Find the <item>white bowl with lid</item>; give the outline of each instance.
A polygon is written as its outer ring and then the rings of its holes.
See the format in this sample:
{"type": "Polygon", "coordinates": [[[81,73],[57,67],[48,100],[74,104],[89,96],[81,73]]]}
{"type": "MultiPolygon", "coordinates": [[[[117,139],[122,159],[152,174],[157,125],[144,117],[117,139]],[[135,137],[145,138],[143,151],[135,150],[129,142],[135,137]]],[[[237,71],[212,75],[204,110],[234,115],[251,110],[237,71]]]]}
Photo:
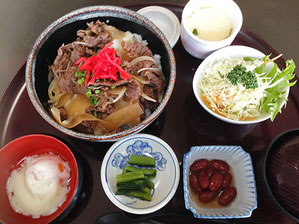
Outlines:
{"type": "Polygon", "coordinates": [[[243,19],[242,13],[240,9],[236,3],[232,0],[190,0],[185,6],[183,10],[181,24],[181,40],[184,47],[188,53],[195,57],[203,59],[205,58],[214,51],[223,47],[230,45],[242,27],[243,19]],[[231,19],[232,25],[232,29],[230,35],[226,38],[222,40],[213,41],[207,40],[202,39],[197,36],[193,34],[188,25],[188,20],[192,14],[199,10],[207,8],[212,8],[223,12],[231,19]]]}
{"type": "Polygon", "coordinates": [[[170,10],[164,7],[158,6],[149,6],[141,9],[136,12],[144,16],[153,22],[162,32],[166,37],[166,38],[171,46],[173,48],[178,40],[180,35],[180,24],[178,19],[176,15],[170,10]]]}

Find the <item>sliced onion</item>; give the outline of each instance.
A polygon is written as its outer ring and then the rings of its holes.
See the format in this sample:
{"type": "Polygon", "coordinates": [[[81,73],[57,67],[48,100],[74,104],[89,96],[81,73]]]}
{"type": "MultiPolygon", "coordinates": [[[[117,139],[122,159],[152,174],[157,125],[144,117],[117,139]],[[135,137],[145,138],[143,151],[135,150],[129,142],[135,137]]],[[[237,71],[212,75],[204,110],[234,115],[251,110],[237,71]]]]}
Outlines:
{"type": "Polygon", "coordinates": [[[64,126],[71,124],[70,123],[73,119],[74,118],[70,118],[61,122],[63,125],[64,126]]]}
{"type": "Polygon", "coordinates": [[[56,64],[58,60],[60,60],[63,54],[63,52],[61,48],[65,46],[63,43],[62,46],[58,49],[57,53],[58,51],[58,53],[53,63],[54,66],[56,64]]]}
{"type": "Polygon", "coordinates": [[[57,79],[54,78],[51,82],[48,88],[48,95],[50,99],[54,97],[56,95],[53,95],[54,86],[56,85],[57,79]]]}
{"type": "Polygon", "coordinates": [[[58,123],[61,124],[60,111],[58,108],[54,107],[52,107],[51,110],[53,116],[58,123]]]}
{"type": "Polygon", "coordinates": [[[152,102],[156,102],[158,101],[150,97],[143,92],[142,92],[141,96],[145,99],[152,102]]]}
{"type": "Polygon", "coordinates": [[[73,42],[73,44],[76,44],[86,46],[91,47],[93,46],[84,42],[76,41],[77,42],[73,42]]]}
{"type": "MultiPolygon", "coordinates": [[[[57,78],[59,77],[55,69],[56,68],[52,68],[55,67],[53,65],[50,67],[54,75],[54,77],[58,77],[57,78]]],[[[48,76],[49,78],[49,75],[48,76]]]]}
{"type": "Polygon", "coordinates": [[[158,99],[158,101],[160,104],[162,100],[164,95],[164,90],[160,95],[158,99]]]}
{"type": "Polygon", "coordinates": [[[145,84],[149,85],[151,83],[149,82],[151,81],[147,80],[142,79],[146,77],[140,77],[132,75],[131,76],[132,78],[143,84],[145,84]]]}
{"type": "Polygon", "coordinates": [[[132,66],[141,61],[145,60],[149,60],[155,63],[156,63],[154,59],[155,58],[153,58],[149,56],[142,56],[138,57],[133,60],[129,63],[127,65],[128,67],[132,66]]]}
{"type": "Polygon", "coordinates": [[[63,70],[56,70],[57,73],[58,71],[58,73],[67,71],[67,69],[63,70]]]}
{"type": "Polygon", "coordinates": [[[58,95],[57,93],[57,97],[55,94],[55,97],[48,100],[48,103],[52,105],[50,106],[57,106],[57,105],[59,102],[61,98],[64,94],[63,93],[59,93],[58,95]]]}
{"type": "Polygon", "coordinates": [[[159,74],[162,74],[162,72],[159,68],[155,68],[150,67],[146,68],[143,68],[136,72],[139,73],[143,71],[148,70],[152,71],[159,72],[159,74]]]}
{"type": "Polygon", "coordinates": [[[122,91],[121,91],[117,97],[111,102],[112,104],[115,103],[120,99],[121,99],[122,95],[123,96],[127,89],[126,87],[123,87],[122,91]]]}
{"type": "Polygon", "coordinates": [[[48,89],[48,94],[49,98],[48,103],[53,105],[52,106],[58,105],[57,104],[62,96],[65,94],[63,92],[62,94],[59,88],[57,88],[57,79],[55,76],[54,78],[51,82],[48,89]]]}
{"type": "Polygon", "coordinates": [[[93,85],[94,86],[89,86],[87,87],[91,90],[95,90],[100,89],[103,87],[101,85],[95,86],[95,82],[93,85]]]}
{"type": "Polygon", "coordinates": [[[110,124],[110,130],[116,130],[117,128],[122,126],[128,124],[141,116],[144,112],[142,108],[139,103],[138,101],[137,103],[131,104],[110,114],[106,117],[105,117],[103,121],[108,122],[106,123],[110,124]]]}
{"type": "Polygon", "coordinates": [[[103,126],[105,128],[110,131],[114,130],[113,129],[112,125],[108,122],[101,119],[99,119],[90,114],[86,113],[86,109],[88,105],[89,108],[90,103],[88,99],[84,96],[79,94],[75,94],[75,97],[71,96],[72,100],[70,101],[73,101],[67,104],[69,105],[64,105],[65,107],[64,108],[67,112],[68,116],[67,120],[61,121],[60,112],[60,110],[56,107],[51,107],[51,111],[54,118],[59,124],[66,128],[72,128],[76,126],[81,123],[81,122],[86,120],[89,121],[97,121],[99,125],[103,126]]]}
{"type": "Polygon", "coordinates": [[[110,88],[108,91],[109,94],[118,95],[122,92],[124,86],[118,86],[112,89],[110,88]]]}

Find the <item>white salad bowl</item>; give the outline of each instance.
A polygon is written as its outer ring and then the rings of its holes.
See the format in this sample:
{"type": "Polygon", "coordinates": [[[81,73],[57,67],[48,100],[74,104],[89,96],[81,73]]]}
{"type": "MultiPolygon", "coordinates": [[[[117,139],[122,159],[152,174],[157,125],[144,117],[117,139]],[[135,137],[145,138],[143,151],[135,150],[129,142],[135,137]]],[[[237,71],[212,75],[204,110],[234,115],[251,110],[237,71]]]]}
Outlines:
{"type": "MultiPolygon", "coordinates": [[[[197,69],[193,78],[193,91],[196,98],[202,107],[209,113],[215,117],[223,121],[234,124],[252,124],[261,122],[266,120],[271,117],[271,113],[262,112],[260,116],[254,119],[248,120],[236,120],[230,119],[220,115],[213,111],[208,107],[200,96],[201,92],[199,85],[201,81],[204,69],[209,65],[214,63],[218,60],[225,58],[239,58],[246,57],[257,58],[261,58],[265,56],[265,54],[256,49],[249,47],[245,46],[233,45],[234,46],[229,46],[221,49],[214,52],[210,55],[201,63],[197,69]]],[[[289,92],[289,87],[286,87],[284,90],[283,98],[287,99],[289,92]]],[[[280,108],[284,107],[285,101],[281,100],[280,104],[280,108]]],[[[268,63],[270,68],[271,64],[272,63],[268,63]]],[[[280,71],[279,69],[276,70],[280,71]]]]}
{"type": "Polygon", "coordinates": [[[190,151],[184,155],[184,166],[183,170],[184,192],[185,207],[191,211],[196,218],[215,219],[241,218],[250,217],[253,210],[257,208],[257,196],[253,168],[250,154],[246,153],[240,146],[197,146],[193,147],[192,146],[190,151]],[[205,207],[197,204],[192,197],[190,193],[191,191],[189,183],[189,168],[195,160],[199,159],[206,159],[210,160],[215,159],[226,161],[230,166],[233,177],[233,184],[237,190],[237,195],[233,202],[227,206],[223,207],[205,207]]]}
{"type": "Polygon", "coordinates": [[[111,147],[107,152],[103,160],[101,170],[101,180],[103,188],[107,196],[112,202],[114,204],[121,209],[127,212],[135,214],[145,214],[157,211],[164,206],[171,200],[177,189],[180,177],[180,172],[177,158],[175,154],[168,144],[159,138],[148,134],[138,134],[119,141],[112,145],[111,147]],[[155,158],[156,164],[155,168],[157,171],[156,177],[152,180],[154,183],[154,189],[152,193],[152,201],[145,201],[131,197],[120,195],[115,195],[116,189],[116,176],[122,173],[124,166],[128,165],[129,156],[133,154],[149,156],[155,158]]]}

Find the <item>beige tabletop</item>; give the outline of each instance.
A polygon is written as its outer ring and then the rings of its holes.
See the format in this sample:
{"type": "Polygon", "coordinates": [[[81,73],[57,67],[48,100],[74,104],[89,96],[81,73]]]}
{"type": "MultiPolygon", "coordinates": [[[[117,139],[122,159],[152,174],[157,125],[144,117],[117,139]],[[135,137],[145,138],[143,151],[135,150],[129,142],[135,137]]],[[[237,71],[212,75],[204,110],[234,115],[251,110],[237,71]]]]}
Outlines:
{"type": "MultiPolygon", "coordinates": [[[[25,62],[31,48],[35,40],[42,31],[51,23],[58,18],[75,9],[87,6],[96,5],[121,5],[142,2],[139,0],[129,0],[125,1],[115,0],[97,0],[99,1],[90,0],[0,0],[0,69],[1,73],[0,92],[0,96],[3,94],[10,81],[21,65],[25,62]]],[[[243,25],[266,41],[278,52],[283,54],[285,59],[293,58],[295,62],[299,63],[299,53],[298,49],[299,31],[299,0],[235,0],[240,7],[243,13],[243,25]]],[[[143,1],[146,2],[164,2],[186,4],[188,0],[159,0],[154,1],[143,1]]]]}

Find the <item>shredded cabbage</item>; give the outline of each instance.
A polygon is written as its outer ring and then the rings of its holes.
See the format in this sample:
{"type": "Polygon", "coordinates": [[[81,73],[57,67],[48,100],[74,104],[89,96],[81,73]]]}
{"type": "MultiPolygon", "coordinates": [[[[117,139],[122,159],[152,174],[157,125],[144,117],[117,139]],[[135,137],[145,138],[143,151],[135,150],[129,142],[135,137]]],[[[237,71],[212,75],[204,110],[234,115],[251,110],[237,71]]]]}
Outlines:
{"type": "Polygon", "coordinates": [[[269,57],[268,56],[259,59],[253,58],[223,58],[208,64],[203,71],[202,78],[198,85],[199,85],[199,92],[202,99],[209,108],[218,114],[233,120],[253,120],[271,112],[271,119],[272,121],[280,110],[281,102],[287,100],[283,97],[287,86],[295,85],[295,82],[289,84],[289,80],[294,78],[293,72],[295,68],[293,60],[287,61],[287,68],[281,72],[277,69],[277,65],[271,61],[266,61],[269,57]],[[257,88],[246,89],[241,83],[234,85],[228,80],[227,75],[236,65],[242,65],[249,71],[256,75],[258,86],[257,88]]]}

